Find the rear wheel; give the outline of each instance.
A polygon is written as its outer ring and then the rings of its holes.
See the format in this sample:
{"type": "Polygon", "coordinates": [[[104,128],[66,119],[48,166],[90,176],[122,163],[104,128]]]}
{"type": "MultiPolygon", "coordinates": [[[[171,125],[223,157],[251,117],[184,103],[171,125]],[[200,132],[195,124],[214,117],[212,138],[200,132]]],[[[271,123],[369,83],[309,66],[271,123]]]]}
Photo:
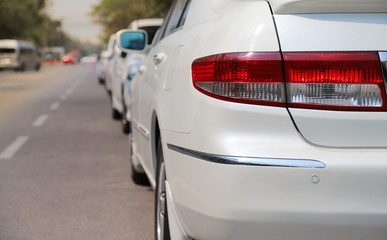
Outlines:
{"type": "Polygon", "coordinates": [[[15,72],[23,72],[24,71],[26,67],[25,68],[25,63],[21,63],[20,66],[14,69],[15,72]]]}
{"type": "Polygon", "coordinates": [[[122,103],[123,107],[122,120],[122,130],[124,134],[129,134],[131,131],[130,121],[128,121],[126,116],[127,114],[127,108],[125,104],[123,95],[122,94],[122,99],[123,99],[122,103]]]}
{"type": "Polygon", "coordinates": [[[125,114],[122,119],[122,130],[124,134],[128,134],[132,131],[131,130],[130,122],[126,119],[125,114]]]}
{"type": "Polygon", "coordinates": [[[167,203],[166,188],[165,182],[166,180],[165,167],[163,154],[162,149],[161,140],[159,140],[157,146],[157,180],[155,192],[155,240],[169,240],[170,238],[167,203]]]}
{"type": "Polygon", "coordinates": [[[34,70],[37,71],[39,71],[41,67],[41,64],[39,63],[38,62],[35,66],[34,70]]]}
{"type": "Polygon", "coordinates": [[[113,108],[112,109],[112,118],[115,120],[120,120],[122,118],[122,114],[117,110],[113,108]]]}
{"type": "Polygon", "coordinates": [[[133,182],[139,185],[148,185],[149,183],[148,179],[145,173],[137,171],[133,163],[134,158],[133,147],[133,143],[132,134],[129,134],[130,155],[131,156],[130,160],[131,166],[131,171],[132,175],[131,175],[133,182]]]}
{"type": "Polygon", "coordinates": [[[26,64],[24,63],[22,63],[19,69],[20,72],[24,72],[26,68],[26,64]]]}

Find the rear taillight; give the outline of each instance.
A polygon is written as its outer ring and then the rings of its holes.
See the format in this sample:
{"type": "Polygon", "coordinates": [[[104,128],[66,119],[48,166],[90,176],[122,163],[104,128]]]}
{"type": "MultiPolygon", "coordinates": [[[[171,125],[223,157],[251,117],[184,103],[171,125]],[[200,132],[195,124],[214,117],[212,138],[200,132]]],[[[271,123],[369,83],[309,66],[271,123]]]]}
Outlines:
{"type": "Polygon", "coordinates": [[[373,52],[352,52],[348,53],[283,53],[283,60],[280,53],[235,53],[214,55],[195,60],[192,65],[192,74],[194,87],[205,94],[219,99],[236,102],[276,106],[285,106],[286,102],[291,107],[339,110],[386,110],[386,94],[378,54],[373,52]],[[285,98],[285,81],[287,98],[285,98]]]}
{"type": "Polygon", "coordinates": [[[237,102],[258,104],[262,105],[285,106],[285,94],[283,82],[282,66],[282,62],[280,53],[233,53],[225,54],[215,55],[198,59],[193,62],[192,66],[193,84],[198,90],[205,94],[219,99],[237,102]]]}
{"type": "Polygon", "coordinates": [[[385,110],[386,95],[385,93],[379,57],[377,53],[371,52],[354,52],[350,53],[283,53],[287,88],[287,98],[289,107],[295,107],[344,110],[385,110]]]}

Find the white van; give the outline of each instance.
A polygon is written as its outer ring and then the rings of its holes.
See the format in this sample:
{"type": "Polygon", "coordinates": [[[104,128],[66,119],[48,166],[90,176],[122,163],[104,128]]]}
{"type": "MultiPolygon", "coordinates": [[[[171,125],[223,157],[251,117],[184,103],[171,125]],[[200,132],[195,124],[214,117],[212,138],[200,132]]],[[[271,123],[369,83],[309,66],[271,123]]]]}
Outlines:
{"type": "Polygon", "coordinates": [[[23,71],[27,69],[32,69],[36,71],[40,70],[41,64],[41,60],[40,55],[35,45],[29,42],[16,40],[3,39],[5,40],[0,40],[0,69],[13,69],[16,71],[23,71]]]}

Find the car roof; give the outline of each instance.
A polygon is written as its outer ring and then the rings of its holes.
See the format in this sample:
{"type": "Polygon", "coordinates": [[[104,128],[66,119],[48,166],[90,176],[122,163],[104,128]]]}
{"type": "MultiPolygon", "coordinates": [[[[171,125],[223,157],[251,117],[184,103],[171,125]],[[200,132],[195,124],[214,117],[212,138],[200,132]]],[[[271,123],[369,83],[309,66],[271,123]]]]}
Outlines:
{"type": "Polygon", "coordinates": [[[150,18],[146,19],[139,19],[135,20],[129,24],[128,28],[132,30],[136,30],[142,27],[149,26],[160,26],[163,22],[163,18],[150,18]]]}

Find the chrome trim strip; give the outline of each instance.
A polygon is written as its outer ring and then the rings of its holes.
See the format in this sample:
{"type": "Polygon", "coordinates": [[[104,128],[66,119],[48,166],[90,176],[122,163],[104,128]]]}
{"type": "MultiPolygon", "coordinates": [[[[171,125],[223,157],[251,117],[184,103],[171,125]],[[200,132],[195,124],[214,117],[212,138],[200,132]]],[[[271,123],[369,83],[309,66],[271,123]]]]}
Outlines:
{"type": "Polygon", "coordinates": [[[387,60],[387,52],[379,52],[379,57],[381,62],[386,62],[387,60]]]}
{"type": "Polygon", "coordinates": [[[384,79],[385,87],[386,93],[387,91],[387,52],[378,52],[381,64],[382,71],[384,79]]]}
{"type": "Polygon", "coordinates": [[[203,160],[207,161],[221,164],[238,165],[259,166],[264,167],[278,167],[301,168],[325,168],[326,166],[324,163],[316,160],[302,159],[293,159],[271,158],[247,157],[228,156],[218,155],[200,152],[184,148],[170,144],[167,144],[168,148],[172,150],[188,156],[194,157],[203,160]]]}

